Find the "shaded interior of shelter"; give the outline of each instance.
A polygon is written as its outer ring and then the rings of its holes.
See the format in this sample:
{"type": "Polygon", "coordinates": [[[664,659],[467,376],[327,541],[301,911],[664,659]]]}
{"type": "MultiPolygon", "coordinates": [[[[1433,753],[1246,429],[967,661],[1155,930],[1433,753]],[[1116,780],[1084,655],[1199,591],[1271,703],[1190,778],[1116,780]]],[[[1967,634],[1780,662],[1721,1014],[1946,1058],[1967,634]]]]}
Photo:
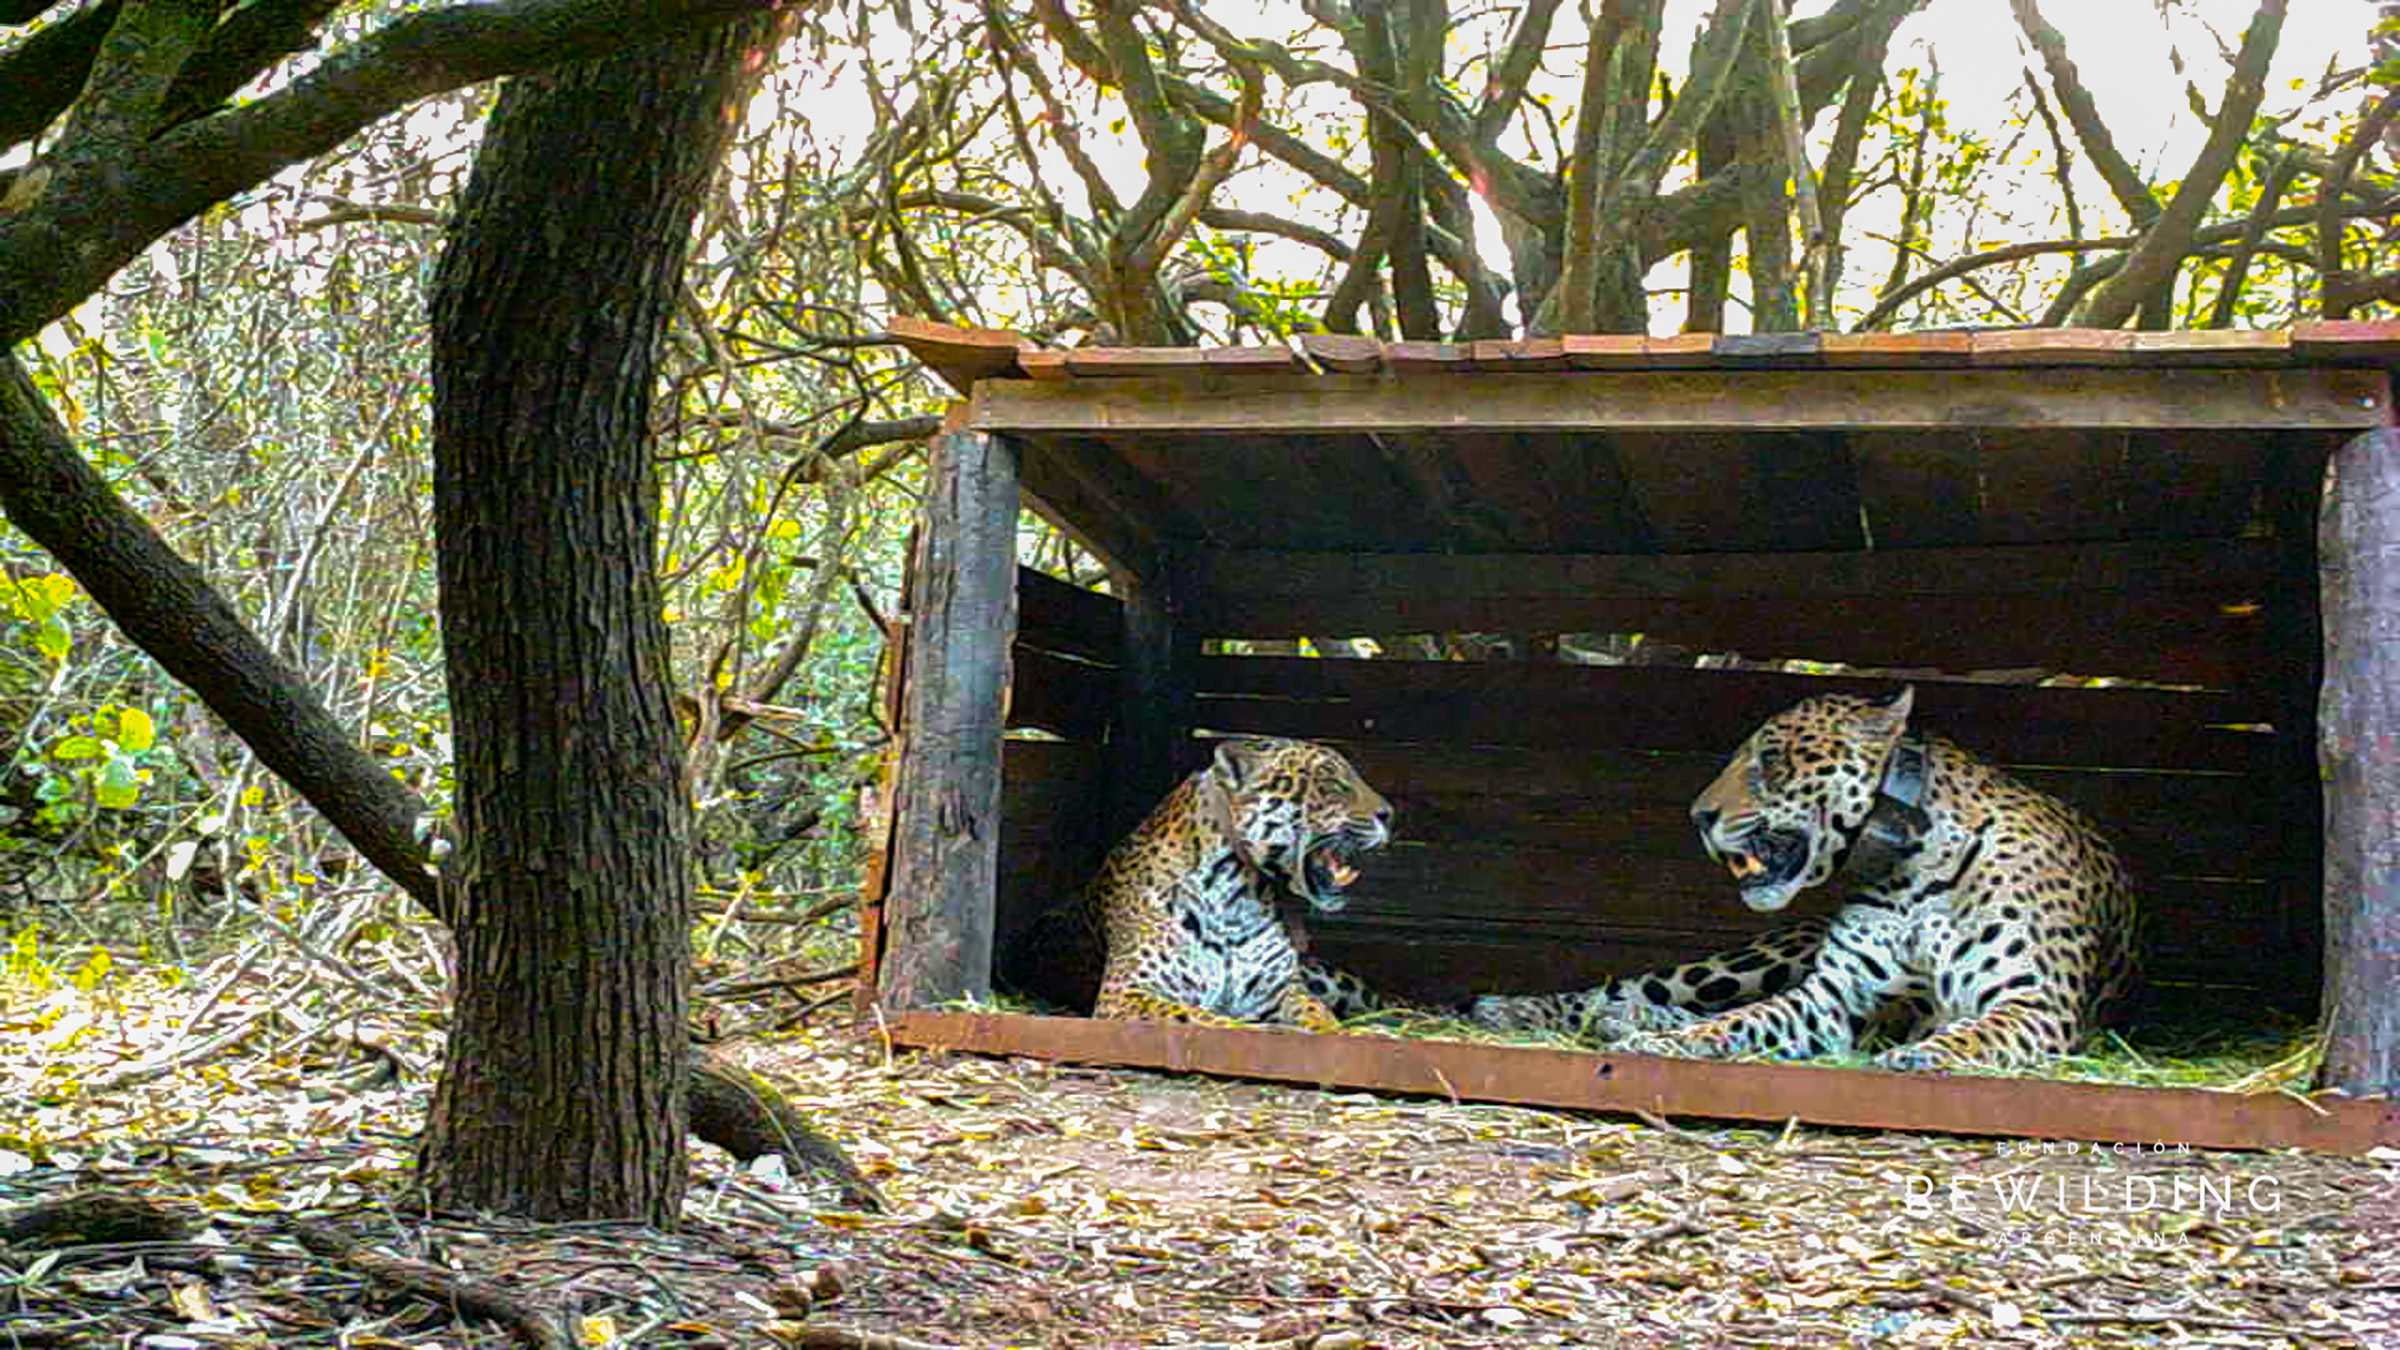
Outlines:
{"type": "MultiPolygon", "coordinates": [[[[2119,844],[2141,878],[2152,986],[2242,1007],[2313,1010],[2321,977],[2320,802],[2314,723],[2320,646],[2315,518],[2325,461],[2349,431],[1966,427],[1933,430],[1506,433],[1439,431],[1304,435],[1011,433],[1028,504],[1104,554],[1158,558],[1189,712],[1176,752],[1190,769],[1218,733],[1288,734],[1336,744],[1396,806],[1399,842],[1368,863],[1344,914],[1309,918],[1317,953],[1415,999],[1559,989],[1726,948],[1779,919],[1749,913],[1694,838],[1686,806],[1755,723],[1812,691],[1917,685],[1917,720],[2079,807],[2119,844]],[[1260,643],[1369,637],[1393,653],[1425,633],[1513,634],[1474,661],[1255,655],[1260,643]],[[1698,653],[1739,653],[1748,668],[1585,664],[1556,656],[1555,635],[1631,634],[1698,653]],[[1845,664],[1846,677],[1756,667],[1785,660],[1845,664]]],[[[1047,980],[1032,920],[1084,883],[1110,841],[1155,801],[1156,785],[1118,783],[1108,744],[1125,723],[1125,619],[1118,599],[1021,569],[996,923],[1002,977],[1072,1007],[1081,990],[1047,980]]],[[[1794,913],[1831,909],[1836,893],[1800,899],[1794,913]]]]}

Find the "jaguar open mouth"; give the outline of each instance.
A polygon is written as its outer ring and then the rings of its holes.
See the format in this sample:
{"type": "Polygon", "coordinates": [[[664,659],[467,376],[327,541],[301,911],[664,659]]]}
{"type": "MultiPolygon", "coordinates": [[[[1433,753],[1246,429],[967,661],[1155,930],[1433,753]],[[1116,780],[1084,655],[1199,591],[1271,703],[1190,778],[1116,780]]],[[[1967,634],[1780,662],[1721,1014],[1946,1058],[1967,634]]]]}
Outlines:
{"type": "Polygon", "coordinates": [[[1337,912],[1347,903],[1343,890],[1356,881],[1359,874],[1354,862],[1358,845],[1348,837],[1338,835],[1325,839],[1310,849],[1303,864],[1302,881],[1304,897],[1319,911],[1337,912]]]}
{"type": "Polygon", "coordinates": [[[1717,853],[1738,884],[1743,902],[1756,911],[1780,910],[1793,896],[1794,884],[1805,868],[1810,854],[1806,835],[1776,831],[1759,831],[1742,840],[1756,852],[1720,846],[1717,853]]]}

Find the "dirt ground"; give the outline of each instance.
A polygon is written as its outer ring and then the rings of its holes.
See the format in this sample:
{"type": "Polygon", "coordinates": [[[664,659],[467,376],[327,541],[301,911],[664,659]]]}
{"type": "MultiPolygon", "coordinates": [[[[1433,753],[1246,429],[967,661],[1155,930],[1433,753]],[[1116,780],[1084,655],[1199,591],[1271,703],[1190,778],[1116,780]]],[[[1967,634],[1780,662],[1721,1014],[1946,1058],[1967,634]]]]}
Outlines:
{"type": "Polygon", "coordinates": [[[1111,1347],[1854,1346],[2400,1346],[2400,1160],[2148,1150],[1634,1119],[898,1051],[830,1009],[795,1034],[726,1048],[788,1089],[891,1198],[882,1216],[838,1211],[828,1189],[697,1146],[685,1226],[667,1234],[600,1224],[541,1227],[410,1207],[410,1150],[440,1049],[433,1003],[338,997],[320,970],[256,960],[174,985],[121,970],[104,982],[0,986],[0,1219],[76,1190],[144,1197],[191,1221],[172,1241],[18,1240],[0,1247],[0,1345],[499,1347],[518,1334],[449,1294],[409,1293],[391,1258],[513,1298],[542,1344],[593,1346],[1111,1347]]]}

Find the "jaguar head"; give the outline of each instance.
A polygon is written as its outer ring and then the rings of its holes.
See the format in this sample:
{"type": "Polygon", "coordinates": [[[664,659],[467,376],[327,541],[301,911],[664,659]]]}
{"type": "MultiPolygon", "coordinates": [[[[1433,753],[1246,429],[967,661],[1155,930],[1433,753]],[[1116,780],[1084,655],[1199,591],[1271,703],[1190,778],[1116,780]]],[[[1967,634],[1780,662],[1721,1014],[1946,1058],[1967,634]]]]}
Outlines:
{"type": "Polygon", "coordinates": [[[1843,695],[1816,695],[1771,718],[1757,728],[1693,805],[1692,815],[1708,855],[1731,871],[1745,904],[1757,911],[1781,910],[1797,895],[1830,879],[1839,869],[1875,807],[1888,760],[1906,729],[1914,688],[1906,687],[1887,700],[1843,695]]]}
{"type": "Polygon", "coordinates": [[[1320,912],[1338,912],[1347,903],[1346,890],[1356,879],[1358,856],[1390,841],[1392,808],[1338,752],[1312,743],[1278,738],[1248,737],[1221,741],[1200,785],[1201,807],[1247,865],[1320,912]]]}

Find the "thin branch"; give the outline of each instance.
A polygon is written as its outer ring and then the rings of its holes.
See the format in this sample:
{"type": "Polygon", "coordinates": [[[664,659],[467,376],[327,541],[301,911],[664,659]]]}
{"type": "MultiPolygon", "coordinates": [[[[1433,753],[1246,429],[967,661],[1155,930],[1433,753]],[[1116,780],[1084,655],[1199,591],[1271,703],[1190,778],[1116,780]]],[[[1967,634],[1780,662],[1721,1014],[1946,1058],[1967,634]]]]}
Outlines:
{"type": "Polygon", "coordinates": [[[2324,318],[2335,319],[2346,317],[2350,305],[2336,302],[2332,279],[2343,271],[2341,204],[2344,192],[2366,152],[2381,139],[2382,132],[2400,110],[2400,87],[2385,93],[2344,144],[2320,190],[2317,228],[2320,271],[2324,279],[2324,318]]]}
{"type": "MultiPolygon", "coordinates": [[[[424,97],[484,80],[602,54],[627,46],[777,8],[779,0],[490,0],[404,16],[327,57],[291,84],[247,105],[192,120],[152,140],[142,123],[164,93],[163,77],[143,66],[86,114],[82,131],[69,130],[47,162],[53,174],[40,192],[0,216],[0,347],[11,347],[73,309],[158,238],[217,203],[258,185],[285,166],[333,148],[358,129],[424,97]]],[[[103,79],[109,52],[104,49],[92,78],[103,79]]]]}
{"type": "MultiPolygon", "coordinates": [[[[2228,266],[2206,326],[2214,330],[2230,326],[2251,259],[2258,251],[2287,186],[2300,167],[2299,158],[2287,148],[2277,154],[2260,189],[2258,197],[2244,221],[2243,234],[2228,266]]],[[[2328,193],[2329,199],[2338,204],[2338,193],[2328,193]]]]}
{"type": "Polygon", "coordinates": [[[1752,18],[1766,38],[1768,73],[1777,125],[1792,186],[1793,212],[1799,223],[1802,252],[1800,270],[1804,285],[1804,325],[1822,329],[1830,317],[1829,269],[1826,258],[1828,243],[1824,217],[1819,204],[1817,181],[1808,157],[1788,36],[1777,0],[1760,0],[1761,12],[1752,18]]]}
{"type": "Polygon", "coordinates": [[[2039,53],[2057,91],[2059,102],[2097,171],[2138,229],[2160,214],[2157,199],[2134,167],[2117,149],[2107,123],[2101,115],[2074,62],[2068,57],[2063,37],[2042,18],[2035,0],[2011,0],[2011,6],[2020,26],[2039,53]]]}
{"type": "Polygon", "coordinates": [[[2073,147],[2065,138],[2047,95],[2031,69],[2023,69],[2023,82],[2033,101],[2036,112],[2045,127],[2052,143],[2054,156],[2054,177],[2061,191],[2069,237],[2082,237],[2083,231],[2080,208],[2073,181],[2074,155],[2073,147]]]}
{"type": "Polygon", "coordinates": [[[2263,99],[2268,71],[2279,41],[2288,0],[2262,0],[2249,24],[2210,136],[2163,211],[2142,230],[2142,237],[2120,270],[2096,290],[2080,314],[2087,326],[2115,329],[2131,319],[2149,294],[2170,280],[2191,245],[2193,235],[2250,132],[2251,122],[2263,99]]]}

